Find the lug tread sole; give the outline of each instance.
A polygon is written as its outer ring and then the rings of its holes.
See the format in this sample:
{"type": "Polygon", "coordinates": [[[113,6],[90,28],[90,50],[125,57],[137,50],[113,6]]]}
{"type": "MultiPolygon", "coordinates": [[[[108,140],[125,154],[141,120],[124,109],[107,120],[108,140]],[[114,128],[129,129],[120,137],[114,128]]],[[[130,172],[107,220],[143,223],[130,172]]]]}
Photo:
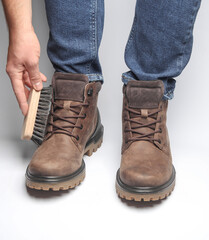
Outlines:
{"type": "Polygon", "coordinates": [[[128,201],[145,202],[149,202],[162,200],[166,198],[171,194],[174,189],[175,185],[175,180],[170,186],[163,191],[156,193],[143,194],[133,193],[126,191],[119,186],[116,181],[116,191],[119,197],[123,199],[130,200],[128,201]]]}
{"type": "Polygon", "coordinates": [[[85,173],[78,179],[76,179],[76,182],[68,181],[62,183],[58,183],[53,185],[54,184],[39,183],[33,182],[29,180],[26,180],[26,185],[31,189],[47,191],[51,191],[49,190],[56,191],[67,190],[72,189],[79,185],[83,181],[85,177],[85,173]]]}

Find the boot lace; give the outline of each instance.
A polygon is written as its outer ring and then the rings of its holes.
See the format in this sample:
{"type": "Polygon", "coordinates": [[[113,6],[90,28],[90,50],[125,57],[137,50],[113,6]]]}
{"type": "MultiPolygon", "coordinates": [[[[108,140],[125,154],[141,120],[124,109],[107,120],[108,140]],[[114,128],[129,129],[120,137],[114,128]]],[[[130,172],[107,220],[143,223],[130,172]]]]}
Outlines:
{"type": "Polygon", "coordinates": [[[52,109],[50,113],[50,121],[48,122],[48,126],[52,126],[52,130],[48,130],[45,136],[49,135],[46,138],[46,140],[54,134],[59,134],[59,133],[68,135],[68,136],[76,138],[78,141],[79,139],[79,137],[72,134],[72,131],[75,128],[83,129],[83,125],[76,125],[77,121],[77,119],[81,118],[84,119],[86,118],[86,114],[80,115],[80,111],[82,107],[88,107],[89,105],[89,103],[76,103],[72,102],[70,105],[70,107],[67,111],[68,115],[66,116],[62,115],[62,117],[55,113],[55,109],[64,109],[64,106],[61,104],[59,104],[52,99],[52,109]],[[61,121],[69,123],[69,124],[61,126],[59,122],[59,126],[56,122],[57,120],[61,120],[61,121]],[[68,114],[71,112],[71,115],[68,114]],[[71,129],[73,129],[72,130],[68,130],[71,129]],[[74,122],[73,120],[74,118],[74,122]]]}
{"type": "Polygon", "coordinates": [[[145,117],[149,118],[148,117],[152,119],[153,120],[148,123],[144,123],[141,121],[137,119],[137,120],[134,118],[140,118],[142,119],[143,117],[140,110],[138,111],[133,109],[126,106],[125,108],[129,113],[129,117],[124,119],[126,121],[130,122],[130,128],[126,128],[125,131],[125,132],[129,132],[133,134],[131,135],[134,136],[127,139],[127,143],[131,141],[131,142],[138,141],[149,141],[153,143],[156,141],[161,144],[161,140],[157,138],[154,138],[155,133],[162,133],[162,129],[156,130],[156,124],[161,122],[161,117],[158,121],[157,118],[158,112],[162,112],[162,108],[160,108],[160,109],[148,112],[147,116],[145,117]],[[149,133],[145,134],[139,130],[143,128],[148,128],[152,131],[149,131],[149,133]],[[134,116],[135,117],[131,117],[131,112],[134,116]],[[131,126],[134,124],[135,124],[135,126],[131,126]],[[132,135],[134,134],[135,136],[132,135]]]}

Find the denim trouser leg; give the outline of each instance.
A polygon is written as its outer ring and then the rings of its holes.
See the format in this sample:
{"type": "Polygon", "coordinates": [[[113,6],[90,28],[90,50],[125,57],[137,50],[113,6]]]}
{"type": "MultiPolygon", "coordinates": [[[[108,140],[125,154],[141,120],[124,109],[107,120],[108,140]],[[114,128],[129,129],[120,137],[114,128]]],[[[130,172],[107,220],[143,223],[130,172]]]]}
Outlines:
{"type": "Polygon", "coordinates": [[[173,97],[173,93],[175,86],[175,81],[173,78],[179,75],[183,71],[189,60],[191,55],[193,40],[193,27],[200,4],[201,0],[137,0],[135,17],[133,25],[126,48],[125,55],[125,61],[130,70],[130,71],[123,74],[122,79],[125,84],[131,79],[142,80],[149,80],[160,79],[164,81],[165,90],[164,99],[170,99],[173,97]]]}
{"type": "Polygon", "coordinates": [[[100,80],[103,81],[102,72],[98,56],[98,50],[102,37],[104,17],[104,1],[102,0],[45,0],[48,22],[50,30],[50,36],[48,44],[48,55],[56,71],[87,74],[90,81],[100,80]]]}

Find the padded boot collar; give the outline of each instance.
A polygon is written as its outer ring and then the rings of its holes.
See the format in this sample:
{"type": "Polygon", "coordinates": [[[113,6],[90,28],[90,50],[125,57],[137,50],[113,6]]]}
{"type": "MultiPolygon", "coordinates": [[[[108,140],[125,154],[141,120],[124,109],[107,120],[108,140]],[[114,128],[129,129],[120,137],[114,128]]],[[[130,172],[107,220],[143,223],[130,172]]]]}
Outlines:
{"type": "Polygon", "coordinates": [[[162,99],[164,92],[164,86],[162,81],[161,80],[147,81],[141,81],[131,80],[131,82],[130,80],[125,88],[124,86],[124,92],[126,95],[128,102],[128,106],[132,108],[150,109],[157,108],[158,108],[159,104],[162,99]]]}
{"type": "Polygon", "coordinates": [[[54,100],[63,100],[70,101],[83,102],[84,100],[84,90],[86,85],[89,81],[87,76],[83,74],[66,73],[62,73],[56,72],[53,77],[52,81],[52,85],[54,92],[54,100]]]}

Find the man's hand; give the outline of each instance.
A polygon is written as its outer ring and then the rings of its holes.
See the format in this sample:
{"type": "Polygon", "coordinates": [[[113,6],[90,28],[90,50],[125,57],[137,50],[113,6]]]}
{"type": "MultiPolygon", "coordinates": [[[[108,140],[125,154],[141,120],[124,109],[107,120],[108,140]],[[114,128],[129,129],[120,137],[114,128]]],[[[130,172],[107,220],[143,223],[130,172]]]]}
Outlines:
{"type": "Polygon", "coordinates": [[[30,92],[28,88],[33,88],[38,91],[42,89],[43,86],[42,81],[46,81],[46,78],[39,70],[40,44],[34,31],[33,30],[25,32],[17,32],[13,31],[10,35],[10,42],[9,46],[8,53],[7,65],[6,70],[11,80],[12,86],[21,110],[22,110],[23,115],[26,115],[28,110],[28,105],[27,100],[30,92]]]}
{"type": "Polygon", "coordinates": [[[6,18],[9,30],[9,44],[7,64],[6,70],[11,80],[12,86],[18,102],[23,114],[26,115],[28,110],[28,105],[27,101],[29,94],[29,88],[33,88],[39,92],[43,86],[42,81],[46,81],[46,78],[39,70],[40,45],[36,35],[33,29],[32,22],[32,0],[23,0],[19,1],[15,0],[2,0],[3,5],[6,18]]]}

